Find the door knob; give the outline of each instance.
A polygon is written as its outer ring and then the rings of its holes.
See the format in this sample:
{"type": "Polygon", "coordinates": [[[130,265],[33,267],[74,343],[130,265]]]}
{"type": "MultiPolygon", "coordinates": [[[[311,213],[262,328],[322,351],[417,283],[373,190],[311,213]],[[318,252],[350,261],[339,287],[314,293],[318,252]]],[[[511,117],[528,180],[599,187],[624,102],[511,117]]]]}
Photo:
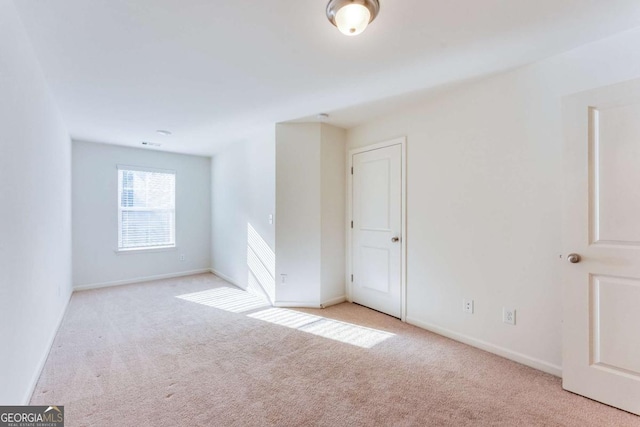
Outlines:
{"type": "Polygon", "coordinates": [[[567,260],[571,263],[579,263],[581,260],[580,254],[572,253],[567,256],[567,260]]]}
{"type": "Polygon", "coordinates": [[[399,237],[394,236],[394,237],[391,238],[391,241],[394,243],[398,242],[400,240],[399,237]]]}

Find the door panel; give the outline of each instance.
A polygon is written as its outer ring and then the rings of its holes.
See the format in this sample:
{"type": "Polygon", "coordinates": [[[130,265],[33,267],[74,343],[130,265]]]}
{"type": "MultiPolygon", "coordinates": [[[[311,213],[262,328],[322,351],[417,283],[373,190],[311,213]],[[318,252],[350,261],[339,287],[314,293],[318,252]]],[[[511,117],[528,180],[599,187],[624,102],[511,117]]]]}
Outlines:
{"type": "Polygon", "coordinates": [[[373,231],[390,231],[390,202],[389,198],[390,194],[390,158],[385,158],[368,160],[358,158],[359,161],[357,175],[354,175],[358,181],[358,190],[362,192],[359,197],[360,219],[360,229],[365,229],[373,231]]]}
{"type": "Polygon", "coordinates": [[[401,267],[402,249],[401,239],[402,223],[402,146],[398,144],[353,155],[352,162],[353,167],[352,204],[353,225],[352,234],[352,266],[353,272],[352,297],[353,301],[396,317],[401,317],[402,305],[401,301],[402,273],[401,267]]]}
{"type": "Polygon", "coordinates": [[[360,255],[362,280],[357,282],[364,288],[375,291],[381,292],[386,294],[390,292],[390,251],[385,248],[364,247],[360,247],[360,255]]]}
{"type": "Polygon", "coordinates": [[[637,303],[640,299],[640,280],[636,279],[632,280],[621,278],[602,276],[592,276],[593,295],[591,311],[593,316],[592,341],[592,363],[626,373],[640,376],[640,345],[627,347],[626,342],[629,336],[634,336],[640,333],[640,310],[638,310],[637,303]]]}
{"type": "Polygon", "coordinates": [[[564,102],[565,146],[565,197],[563,231],[565,253],[577,253],[582,257],[579,263],[565,263],[564,269],[563,306],[563,387],[568,390],[640,415],[640,190],[640,90],[640,81],[635,81],[570,96],[564,102]]]}
{"type": "Polygon", "coordinates": [[[596,202],[594,216],[596,220],[595,242],[620,243],[625,244],[640,245],[640,193],[637,186],[640,181],[640,146],[637,139],[640,135],[640,104],[631,104],[591,108],[591,121],[594,128],[593,141],[593,153],[596,159],[591,166],[594,178],[596,202]]]}

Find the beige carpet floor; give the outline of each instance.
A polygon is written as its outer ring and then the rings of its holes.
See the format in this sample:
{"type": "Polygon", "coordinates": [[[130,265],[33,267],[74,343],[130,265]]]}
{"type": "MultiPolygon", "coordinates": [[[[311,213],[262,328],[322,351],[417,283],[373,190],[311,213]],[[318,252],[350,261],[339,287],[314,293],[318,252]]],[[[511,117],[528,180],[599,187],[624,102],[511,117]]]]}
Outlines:
{"type": "Polygon", "coordinates": [[[34,405],[65,404],[66,426],[531,426],[640,426],[640,418],[561,390],[560,379],[398,321],[358,305],[346,303],[322,310],[279,310],[209,274],[75,293],[31,401],[34,405]]]}

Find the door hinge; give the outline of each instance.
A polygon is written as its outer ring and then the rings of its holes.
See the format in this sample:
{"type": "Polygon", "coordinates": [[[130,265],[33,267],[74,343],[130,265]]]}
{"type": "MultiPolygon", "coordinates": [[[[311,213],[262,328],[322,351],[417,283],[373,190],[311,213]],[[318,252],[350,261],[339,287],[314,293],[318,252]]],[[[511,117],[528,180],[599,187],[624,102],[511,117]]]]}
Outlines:
{"type": "Polygon", "coordinates": [[[351,227],[353,230],[354,223],[355,222],[351,221],[351,227]]]}
{"type": "Polygon", "coordinates": [[[351,282],[353,282],[354,278],[353,274],[351,274],[351,282]]]}
{"type": "Polygon", "coordinates": [[[352,176],[354,173],[354,169],[355,168],[351,167],[351,172],[352,176]]]}

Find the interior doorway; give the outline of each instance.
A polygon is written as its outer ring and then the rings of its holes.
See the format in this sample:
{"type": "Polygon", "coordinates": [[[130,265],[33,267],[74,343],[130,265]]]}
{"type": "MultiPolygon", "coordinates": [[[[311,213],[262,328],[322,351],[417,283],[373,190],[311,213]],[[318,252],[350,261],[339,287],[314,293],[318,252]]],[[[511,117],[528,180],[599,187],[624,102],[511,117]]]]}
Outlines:
{"type": "Polygon", "coordinates": [[[404,320],[406,316],[406,144],[405,137],[349,151],[349,170],[348,267],[348,296],[349,300],[404,320]]]}

